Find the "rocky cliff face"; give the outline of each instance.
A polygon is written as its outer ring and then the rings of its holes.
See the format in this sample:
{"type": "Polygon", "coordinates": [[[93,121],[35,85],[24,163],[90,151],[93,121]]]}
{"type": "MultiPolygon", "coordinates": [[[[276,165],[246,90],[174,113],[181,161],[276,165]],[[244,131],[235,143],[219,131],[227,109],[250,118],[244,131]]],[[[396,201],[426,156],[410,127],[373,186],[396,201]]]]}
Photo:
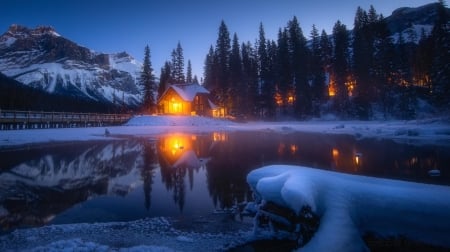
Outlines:
{"type": "Polygon", "coordinates": [[[94,52],[71,41],[61,36],[52,28],[43,26],[33,29],[13,24],[0,38],[0,72],[24,84],[53,93],[63,94],[108,103],[124,103],[131,106],[137,105],[141,98],[137,80],[141,66],[134,58],[125,52],[114,54],[107,54],[94,52]]]}

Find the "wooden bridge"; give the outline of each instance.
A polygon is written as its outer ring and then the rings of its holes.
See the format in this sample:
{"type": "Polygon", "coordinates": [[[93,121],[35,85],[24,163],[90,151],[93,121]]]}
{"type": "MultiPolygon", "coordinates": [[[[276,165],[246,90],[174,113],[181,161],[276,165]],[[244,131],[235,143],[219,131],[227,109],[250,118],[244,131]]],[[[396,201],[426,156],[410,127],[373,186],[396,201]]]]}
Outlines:
{"type": "Polygon", "coordinates": [[[111,125],[119,125],[128,121],[133,116],[130,114],[111,114],[89,113],[52,112],[21,111],[9,110],[0,110],[0,130],[32,129],[47,128],[58,128],[81,127],[97,127],[111,125]]]}

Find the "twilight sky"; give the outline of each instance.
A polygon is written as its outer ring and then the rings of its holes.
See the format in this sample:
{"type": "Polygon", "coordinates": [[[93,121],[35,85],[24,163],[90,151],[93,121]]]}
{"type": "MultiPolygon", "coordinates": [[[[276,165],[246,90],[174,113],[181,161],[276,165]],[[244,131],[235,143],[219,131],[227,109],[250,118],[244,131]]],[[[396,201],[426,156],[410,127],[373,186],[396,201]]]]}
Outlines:
{"type": "Polygon", "coordinates": [[[372,4],[378,12],[388,17],[397,7],[416,7],[438,1],[436,0],[295,0],[135,0],[79,0],[75,1],[59,0],[2,0],[0,12],[0,34],[4,33],[12,23],[34,28],[40,25],[53,26],[59,34],[79,44],[99,52],[109,53],[125,51],[142,62],[144,47],[148,44],[151,50],[151,60],[157,78],[165,61],[170,59],[171,52],[180,41],[184,51],[185,63],[190,59],[193,67],[193,73],[202,79],[204,60],[210,46],[215,45],[221,20],[225,21],[231,36],[237,32],[240,43],[249,41],[254,42],[258,37],[259,22],[263,22],[266,38],[276,40],[278,29],[286,26],[287,22],[295,15],[298,19],[304,34],[307,38],[314,23],[320,32],[323,28],[330,35],[333,26],[338,19],[351,30],[356,9],[359,5],[367,11],[372,4]]]}

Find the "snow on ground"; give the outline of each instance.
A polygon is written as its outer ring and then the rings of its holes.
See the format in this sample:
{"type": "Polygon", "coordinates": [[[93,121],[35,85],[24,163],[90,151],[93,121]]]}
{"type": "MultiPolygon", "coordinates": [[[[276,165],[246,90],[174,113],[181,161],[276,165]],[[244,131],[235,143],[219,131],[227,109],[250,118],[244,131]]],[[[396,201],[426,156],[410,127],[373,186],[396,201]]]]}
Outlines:
{"type": "Polygon", "coordinates": [[[450,187],[446,186],[431,185],[345,174],[297,166],[276,165],[260,168],[249,173],[247,180],[254,192],[259,203],[270,202],[290,209],[299,214],[303,206],[309,206],[320,218],[319,228],[310,241],[300,251],[364,251],[368,250],[362,238],[365,233],[374,232],[385,237],[394,236],[400,236],[438,246],[450,248],[450,202],[448,198],[450,194],[450,187]]]}
{"type": "Polygon", "coordinates": [[[199,133],[223,131],[244,131],[267,130],[285,133],[296,131],[332,134],[348,134],[360,138],[385,138],[412,144],[429,144],[450,145],[450,123],[449,118],[406,121],[322,121],[318,120],[282,122],[257,122],[237,123],[224,119],[215,119],[207,117],[193,116],[136,116],[123,126],[80,128],[41,129],[23,130],[0,130],[0,146],[5,148],[13,146],[38,143],[61,141],[104,140],[110,140],[115,137],[140,136],[152,136],[167,133],[199,133]],[[105,137],[106,127],[111,134],[105,137]]]}
{"type": "MultiPolygon", "coordinates": [[[[0,251],[31,251],[35,252],[46,251],[109,251],[122,251],[126,252],[137,251],[217,251],[224,250],[232,246],[246,242],[252,236],[251,227],[244,229],[240,226],[223,231],[218,228],[214,230],[215,224],[221,220],[204,218],[197,220],[201,225],[208,226],[210,231],[205,232],[187,231],[177,227],[177,221],[172,219],[159,217],[126,222],[95,223],[91,224],[86,223],[76,224],[53,225],[35,228],[17,230],[7,235],[0,236],[0,251]]],[[[195,230],[195,223],[191,228],[195,230]]]]}

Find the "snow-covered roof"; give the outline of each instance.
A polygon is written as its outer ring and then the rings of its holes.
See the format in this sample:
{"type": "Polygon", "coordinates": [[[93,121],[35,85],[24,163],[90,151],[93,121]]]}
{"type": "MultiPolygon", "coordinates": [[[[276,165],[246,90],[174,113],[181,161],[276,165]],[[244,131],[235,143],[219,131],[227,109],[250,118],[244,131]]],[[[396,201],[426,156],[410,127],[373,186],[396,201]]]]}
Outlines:
{"type": "Polygon", "coordinates": [[[178,93],[183,100],[186,101],[192,102],[194,99],[196,95],[200,93],[209,94],[209,91],[207,90],[202,86],[198,84],[194,83],[190,84],[174,84],[168,87],[173,89],[174,91],[178,93]]]}

